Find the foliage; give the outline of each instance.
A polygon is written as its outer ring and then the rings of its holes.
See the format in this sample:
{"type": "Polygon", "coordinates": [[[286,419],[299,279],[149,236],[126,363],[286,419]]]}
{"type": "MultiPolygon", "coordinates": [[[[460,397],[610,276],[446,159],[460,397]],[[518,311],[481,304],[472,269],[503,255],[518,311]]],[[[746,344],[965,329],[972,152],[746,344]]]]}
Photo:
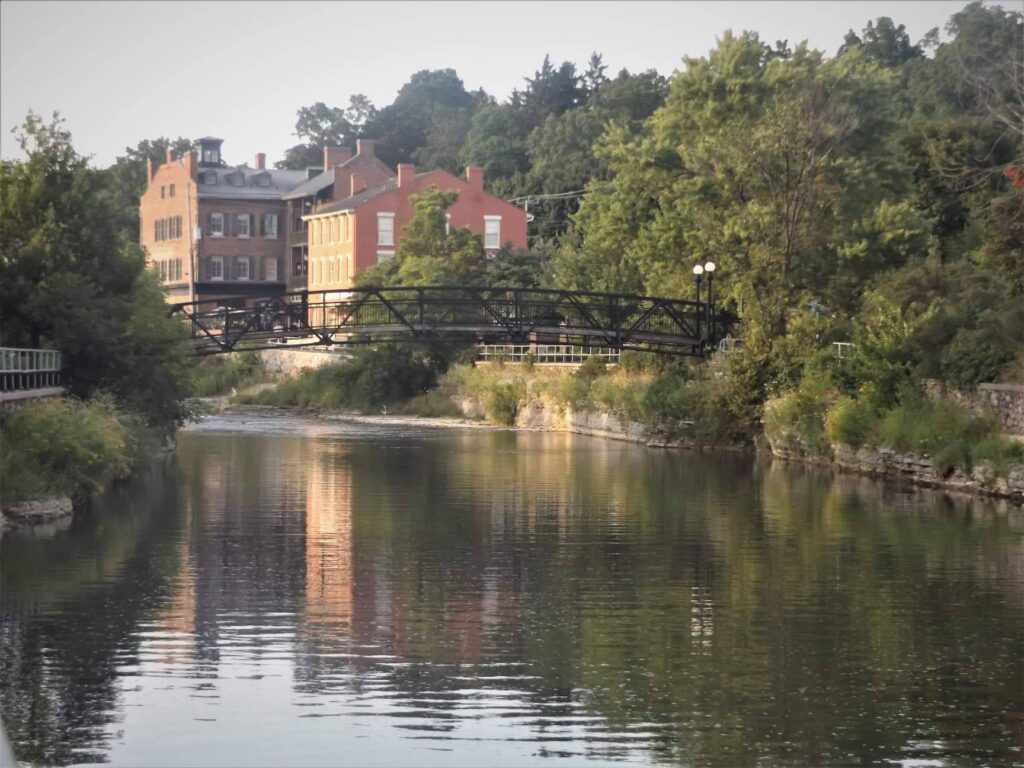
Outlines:
{"type": "Polygon", "coordinates": [[[343,408],[375,413],[387,408],[392,408],[433,388],[437,382],[436,373],[427,362],[414,356],[408,347],[397,345],[381,345],[358,351],[346,362],[303,372],[293,379],[282,382],[274,388],[253,394],[241,394],[234,399],[238,403],[283,406],[295,406],[323,410],[339,409],[343,408]]]}
{"type": "Polygon", "coordinates": [[[402,285],[406,286],[427,285],[465,285],[480,282],[485,269],[483,244],[480,237],[466,228],[454,228],[447,234],[445,212],[456,199],[457,192],[440,192],[436,187],[430,187],[422,193],[411,197],[413,216],[403,230],[402,238],[395,258],[359,274],[356,281],[361,285],[402,285]]]}
{"type": "Polygon", "coordinates": [[[429,392],[417,395],[395,408],[392,412],[398,415],[411,415],[429,418],[461,418],[463,413],[456,403],[445,393],[436,389],[429,392]]]}
{"type": "Polygon", "coordinates": [[[50,346],[64,352],[65,380],[71,393],[84,398],[101,388],[113,393],[126,408],[143,414],[150,425],[170,430],[188,415],[183,401],[187,393],[188,363],[182,324],[166,317],[162,293],[155,276],[146,269],[144,253],[136,242],[137,232],[124,229],[125,212],[107,191],[103,180],[73,148],[70,137],[57,114],[49,124],[31,112],[16,134],[26,159],[0,163],[0,217],[5,222],[0,235],[0,333],[4,346],[50,346]]]}
{"type": "Polygon", "coordinates": [[[294,134],[302,141],[286,151],[285,158],[276,164],[276,168],[302,170],[308,167],[321,167],[323,162],[323,149],[327,147],[351,146],[364,130],[367,123],[375,118],[377,110],[364,94],[353,94],[346,109],[328,106],[322,101],[298,110],[294,134]]]}
{"type": "Polygon", "coordinates": [[[69,496],[76,498],[101,490],[114,480],[126,476],[131,465],[133,441],[123,413],[119,413],[109,400],[78,401],[73,399],[53,398],[23,406],[4,416],[0,424],[0,488],[5,502],[15,502],[51,496],[69,496]]]}
{"type": "Polygon", "coordinates": [[[193,394],[200,397],[229,394],[233,389],[239,389],[265,380],[267,376],[265,369],[257,353],[249,351],[226,355],[216,355],[201,359],[195,367],[193,373],[193,394]]]}

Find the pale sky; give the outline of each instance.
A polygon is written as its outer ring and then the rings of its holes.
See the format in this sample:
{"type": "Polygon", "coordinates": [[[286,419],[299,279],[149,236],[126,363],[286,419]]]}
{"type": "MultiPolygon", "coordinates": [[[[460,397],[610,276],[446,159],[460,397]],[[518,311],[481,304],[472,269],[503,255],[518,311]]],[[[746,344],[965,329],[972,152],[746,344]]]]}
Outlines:
{"type": "MultiPolygon", "coordinates": [[[[296,109],[319,101],[344,108],[351,93],[364,92],[379,108],[389,104],[413,72],[424,69],[454,68],[469,91],[481,87],[501,101],[539,67],[547,52],[555,64],[570,60],[582,71],[592,50],[602,53],[612,75],[624,67],[634,72],[652,68],[667,76],[682,65],[682,56],[705,56],[725,29],[755,29],[765,41],[804,41],[832,55],[850,27],[859,32],[869,20],[885,14],[905,25],[914,43],[966,4],[965,0],[907,2],[85,2],[0,1],[0,152],[6,159],[21,154],[10,132],[31,109],[45,116],[59,109],[78,149],[102,167],[144,138],[214,135],[224,139],[224,158],[231,163],[251,162],[255,152],[265,152],[271,164],[298,140],[293,135],[296,109]]],[[[1016,9],[1017,0],[1002,5],[1016,9]]]]}

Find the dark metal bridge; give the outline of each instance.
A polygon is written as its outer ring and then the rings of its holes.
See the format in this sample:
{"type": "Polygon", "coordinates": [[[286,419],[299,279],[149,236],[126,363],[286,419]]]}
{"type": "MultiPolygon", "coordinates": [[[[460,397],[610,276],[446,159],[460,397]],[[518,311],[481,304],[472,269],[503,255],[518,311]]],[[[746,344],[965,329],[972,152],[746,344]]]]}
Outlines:
{"type": "Polygon", "coordinates": [[[325,345],[353,345],[397,341],[424,341],[436,339],[461,339],[483,343],[532,342],[593,345],[680,355],[703,356],[724,333],[724,321],[708,302],[574,291],[493,287],[446,287],[355,288],[343,291],[308,291],[252,299],[243,308],[217,307],[211,300],[172,305],[169,313],[188,322],[193,346],[199,355],[269,348],[285,342],[291,346],[325,345]]]}

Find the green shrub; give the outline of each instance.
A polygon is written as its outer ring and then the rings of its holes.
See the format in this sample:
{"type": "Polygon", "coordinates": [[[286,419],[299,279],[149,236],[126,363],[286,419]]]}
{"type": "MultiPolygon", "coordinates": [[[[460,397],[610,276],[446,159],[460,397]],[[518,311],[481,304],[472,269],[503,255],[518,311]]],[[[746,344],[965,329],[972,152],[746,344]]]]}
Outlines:
{"type": "Polygon", "coordinates": [[[429,392],[415,396],[398,407],[394,412],[401,415],[412,415],[435,418],[455,418],[462,417],[463,413],[453,400],[444,393],[436,389],[429,392]]]}
{"type": "Polygon", "coordinates": [[[248,352],[209,356],[200,360],[195,366],[193,376],[193,391],[196,396],[203,397],[227,394],[234,390],[267,380],[267,375],[261,360],[256,352],[248,352]]]}
{"type": "Polygon", "coordinates": [[[508,425],[514,424],[520,405],[526,394],[526,385],[522,379],[510,381],[501,381],[493,383],[489,389],[484,405],[487,418],[496,423],[508,425]]]}
{"type": "Polygon", "coordinates": [[[773,445],[780,445],[791,450],[800,450],[820,455],[828,454],[830,446],[825,424],[825,417],[832,399],[826,379],[808,378],[802,381],[797,389],[765,403],[764,412],[764,427],[766,436],[773,445]]]}
{"type": "Polygon", "coordinates": [[[346,362],[308,371],[273,388],[254,395],[242,395],[235,399],[240,403],[282,406],[293,406],[325,410],[348,408],[369,412],[378,412],[383,406],[393,407],[433,388],[437,382],[435,371],[427,362],[415,357],[408,348],[388,345],[361,350],[346,362]]]}
{"type": "Polygon", "coordinates": [[[847,398],[843,397],[827,413],[825,423],[827,435],[831,443],[840,443],[859,448],[868,441],[878,418],[877,413],[867,398],[859,399],[847,398]]]}
{"type": "Polygon", "coordinates": [[[606,373],[606,364],[603,358],[598,355],[591,355],[574,371],[573,376],[576,378],[588,381],[593,381],[606,373]]]}
{"type": "Polygon", "coordinates": [[[78,498],[101,490],[114,480],[126,476],[130,470],[132,449],[138,447],[138,440],[132,438],[121,416],[107,400],[99,399],[84,402],[71,399],[54,398],[23,406],[5,416],[0,425],[0,484],[5,502],[14,502],[57,495],[78,498]]]}

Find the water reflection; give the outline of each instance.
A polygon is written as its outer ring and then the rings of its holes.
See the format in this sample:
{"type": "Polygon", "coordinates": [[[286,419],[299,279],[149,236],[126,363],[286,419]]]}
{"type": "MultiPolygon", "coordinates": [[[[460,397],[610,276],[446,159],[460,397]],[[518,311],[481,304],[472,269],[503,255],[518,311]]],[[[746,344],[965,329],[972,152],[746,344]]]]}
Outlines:
{"type": "Polygon", "coordinates": [[[182,437],[176,462],[108,498],[91,514],[49,538],[7,537],[3,543],[1,710],[21,759],[40,763],[191,764],[525,764],[556,757],[577,761],[685,764],[987,764],[1024,762],[1024,524],[1019,510],[800,468],[755,463],[745,457],[674,453],[573,436],[273,422],[273,434],[259,434],[265,425],[232,419],[182,437]]]}

